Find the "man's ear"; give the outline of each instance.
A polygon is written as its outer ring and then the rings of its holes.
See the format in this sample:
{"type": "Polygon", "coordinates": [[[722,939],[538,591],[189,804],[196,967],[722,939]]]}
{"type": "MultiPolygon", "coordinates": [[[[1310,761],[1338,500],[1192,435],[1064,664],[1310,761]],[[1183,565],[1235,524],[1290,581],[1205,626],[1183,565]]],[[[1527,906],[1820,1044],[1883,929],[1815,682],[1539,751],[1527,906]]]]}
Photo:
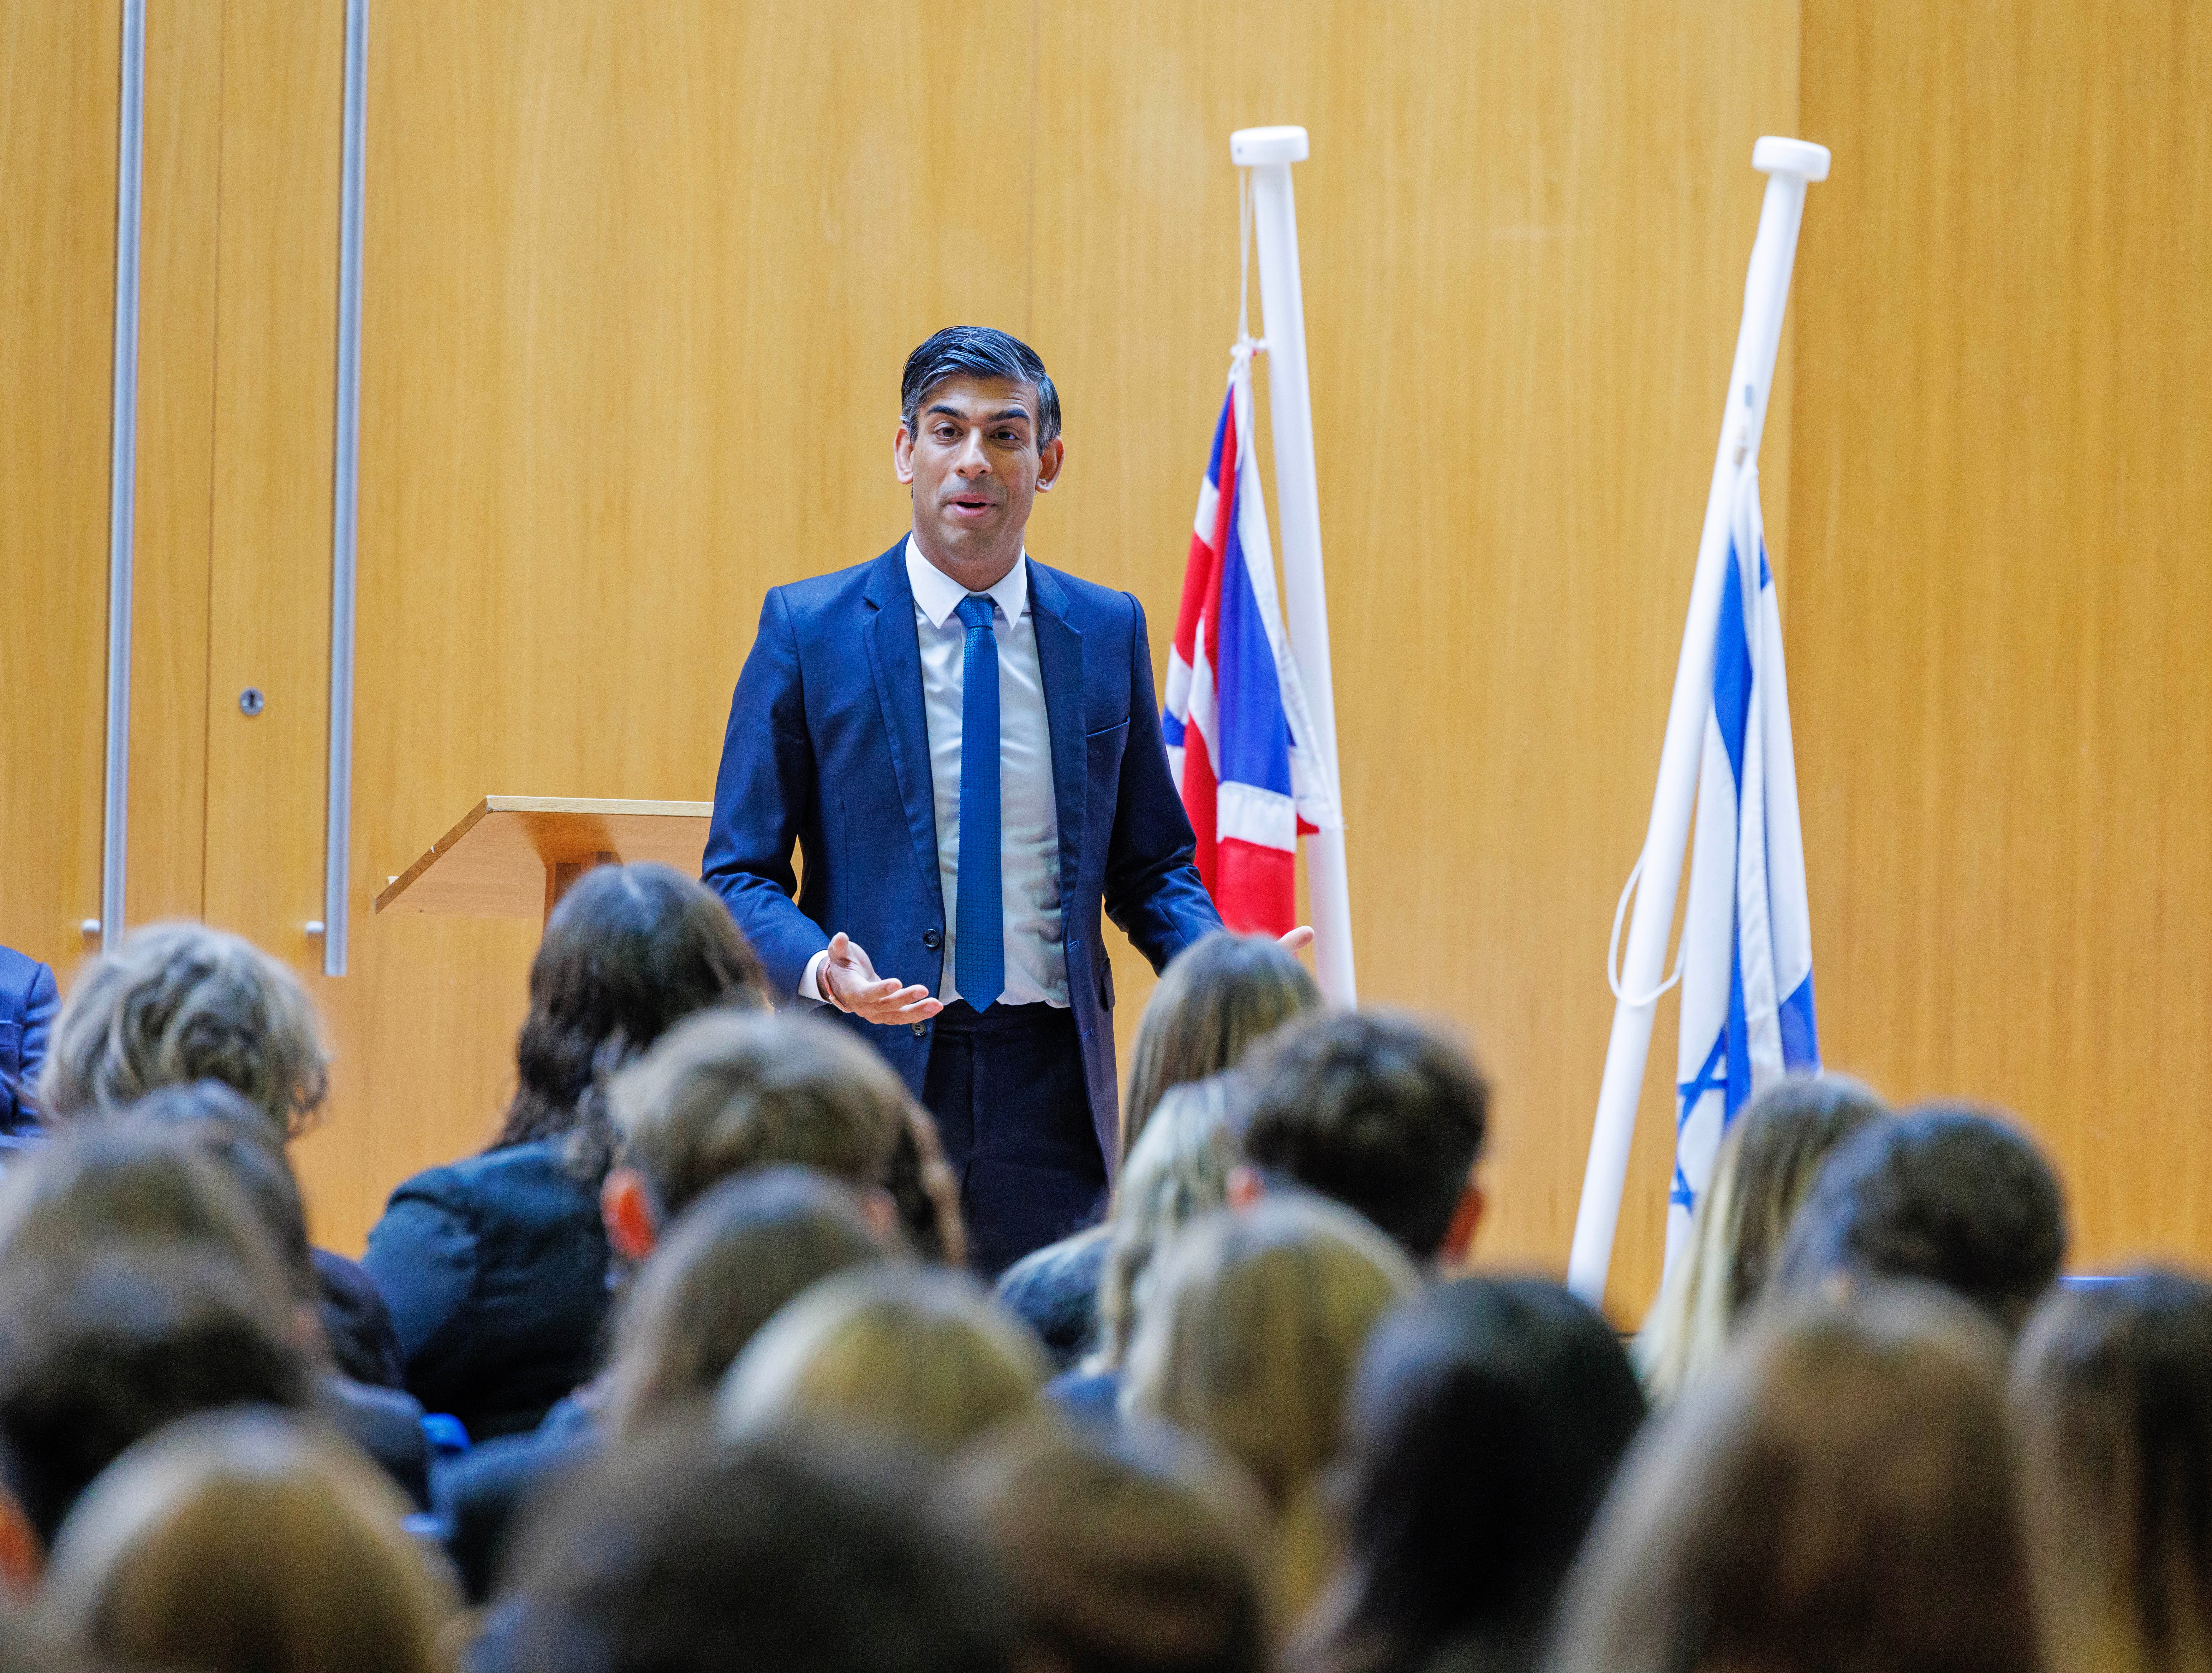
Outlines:
{"type": "Polygon", "coordinates": [[[1057,436],[1040,450],[1040,465],[1037,484],[1039,492],[1048,491],[1057,481],[1064,464],[1066,449],[1064,437],[1057,436]]]}
{"type": "Polygon", "coordinates": [[[893,452],[894,473],[896,480],[902,485],[911,485],[915,475],[913,467],[914,438],[902,420],[896,428],[893,452]]]}
{"type": "Polygon", "coordinates": [[[34,1596],[46,1558],[44,1545],[15,1494],[0,1486],[0,1595],[16,1604],[27,1604],[34,1596]]]}
{"type": "Polygon", "coordinates": [[[602,1185],[600,1195],[601,1218],[607,1240],[617,1255],[634,1264],[643,1262],[652,1252],[657,1240],[657,1227],[650,1195],[642,1175],[635,1168],[621,1165],[611,1170],[602,1185]]]}
{"type": "Polygon", "coordinates": [[[1240,1163],[1231,1168],[1226,1184],[1226,1202],[1231,1208],[1239,1209],[1248,1208],[1266,1194],[1265,1184],[1259,1172],[1248,1164],[1240,1163]]]}
{"type": "Polygon", "coordinates": [[[1470,1173],[1437,1257],[1439,1264],[1449,1267],[1460,1266],[1467,1261],[1486,1206],[1486,1196],[1473,1169],[1470,1173]]]}

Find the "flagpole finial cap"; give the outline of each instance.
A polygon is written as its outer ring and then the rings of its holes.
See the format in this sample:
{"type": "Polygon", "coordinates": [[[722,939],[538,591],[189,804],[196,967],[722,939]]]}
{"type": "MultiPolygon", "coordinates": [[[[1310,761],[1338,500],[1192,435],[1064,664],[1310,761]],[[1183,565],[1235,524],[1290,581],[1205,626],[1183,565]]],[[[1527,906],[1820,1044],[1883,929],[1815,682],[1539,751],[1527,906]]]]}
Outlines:
{"type": "Polygon", "coordinates": [[[1249,128],[1235,131],[1231,136],[1232,163],[1240,167],[1276,164],[1287,164],[1305,161],[1310,153],[1308,132],[1303,126],[1287,125],[1249,128]]]}
{"type": "Polygon", "coordinates": [[[1830,171],[1831,154],[1827,149],[1815,143],[1783,136],[1767,136],[1756,140],[1751,165],[1756,171],[1771,175],[1780,174],[1794,176],[1812,184],[1826,180],[1830,171]]]}

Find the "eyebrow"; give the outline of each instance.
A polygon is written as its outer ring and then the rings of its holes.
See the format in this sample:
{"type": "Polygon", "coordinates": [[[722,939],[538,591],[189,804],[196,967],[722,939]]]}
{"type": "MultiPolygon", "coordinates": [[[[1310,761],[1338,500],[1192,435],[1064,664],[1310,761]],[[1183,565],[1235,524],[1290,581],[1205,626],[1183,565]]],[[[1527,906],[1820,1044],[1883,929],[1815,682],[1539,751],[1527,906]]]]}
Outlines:
{"type": "MultiPolygon", "coordinates": [[[[999,411],[988,416],[992,421],[1012,419],[1030,421],[1031,415],[1025,408],[1015,407],[999,411]]],[[[927,409],[927,415],[942,414],[957,420],[964,419],[965,415],[946,404],[938,403],[927,409]]]]}

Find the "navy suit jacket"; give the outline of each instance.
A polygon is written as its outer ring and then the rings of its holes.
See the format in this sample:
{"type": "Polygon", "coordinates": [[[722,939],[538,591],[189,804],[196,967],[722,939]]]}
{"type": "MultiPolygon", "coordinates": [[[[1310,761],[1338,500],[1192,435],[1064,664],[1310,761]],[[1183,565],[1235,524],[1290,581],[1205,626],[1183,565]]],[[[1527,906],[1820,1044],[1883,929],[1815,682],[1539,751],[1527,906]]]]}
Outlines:
{"type": "MultiPolygon", "coordinates": [[[[866,949],[879,973],[939,988],[950,904],[942,900],[932,774],[915,611],[902,539],[872,562],[769,590],[733,699],[702,871],[763,959],[776,991],[795,998],[808,961],[841,930],[866,949]],[[793,874],[793,844],[803,852],[803,882],[793,874]]],[[[1110,1172],[1117,1161],[1119,1119],[1109,963],[1100,939],[1102,907],[1156,968],[1221,922],[1194,867],[1194,837],[1170,774],[1158,714],[1144,614],[1135,598],[1029,561],[1029,591],[1048,720],[1059,848],[1060,907],[1071,1003],[1079,1035],[1091,1118],[1110,1172]]],[[[872,1040],[919,1095],[930,1051],[931,1026],[878,1026],[831,1012],[872,1040]]]]}
{"type": "Polygon", "coordinates": [[[57,983],[50,967],[11,949],[0,945],[0,1131],[13,1132],[38,1125],[33,1094],[37,1078],[46,1058],[50,1030],[59,1004],[57,983]]]}

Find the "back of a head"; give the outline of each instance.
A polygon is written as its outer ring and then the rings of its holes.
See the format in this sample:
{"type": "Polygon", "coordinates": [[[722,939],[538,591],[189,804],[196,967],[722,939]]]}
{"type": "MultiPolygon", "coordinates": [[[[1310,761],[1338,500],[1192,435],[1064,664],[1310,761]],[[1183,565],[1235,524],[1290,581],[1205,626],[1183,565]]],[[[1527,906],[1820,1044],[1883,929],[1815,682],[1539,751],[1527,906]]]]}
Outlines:
{"type": "Polygon", "coordinates": [[[270,1229],[247,1192],[223,1165],[186,1135],[157,1124],[128,1120],[86,1124],[64,1131],[0,1179],[0,1272],[33,1262],[66,1260],[118,1249],[189,1245],[220,1253],[252,1281],[289,1298],[293,1288],[270,1229]]]}
{"type": "Polygon", "coordinates": [[[74,1501],[106,1465],[137,1441],[178,1417],[242,1403],[304,1408],[312,1396],[308,1367],[289,1339],[286,1299],[267,1282],[255,1282],[222,1252],[206,1246],[173,1244],[7,1264],[7,1283],[0,1288],[0,1468],[35,1531],[49,1543],[74,1501]]]}
{"type": "Polygon", "coordinates": [[[313,1007],[297,979],[284,965],[238,937],[192,923],[168,923],[132,930],[117,947],[96,958],[76,979],[57,1019],[40,1088],[40,1104],[57,1123],[117,1110],[165,1087],[213,1079],[239,1090],[282,1137],[298,1133],[319,1107],[325,1094],[327,1058],[313,1007]]]}
{"type": "Polygon", "coordinates": [[[1370,1331],[1385,1312],[1416,1290],[1419,1280],[1401,1252],[1361,1217],[1318,1198],[1270,1195],[1247,1211],[1221,1211],[1194,1224],[1168,1249],[1130,1347],[1121,1397],[1125,1412],[1176,1423],[1213,1441],[1251,1470],[1278,1508],[1286,1506],[1338,1448],[1346,1392],[1370,1331]]]}
{"type": "Polygon", "coordinates": [[[900,1440],[945,1457],[998,1423],[1034,1411],[1048,1367],[1041,1346],[968,1276],[941,1269],[878,1265],[840,1273],[811,1288],[763,1326],[730,1369],[715,1399],[715,1428],[732,1440],[795,1423],[820,1424],[900,1440]]]}
{"type": "Polygon", "coordinates": [[[2033,1673],[2044,1664],[2023,1549],[2012,1446],[2001,1396],[2004,1341],[1984,1318],[1956,1300],[1926,1287],[1869,1285],[1843,1304],[1820,1300],[1763,1311],[1718,1370],[1645,1431],[1607,1499],[1564,1599],[1553,1673],[1672,1673],[1683,1669],[1745,1668],[1782,1673],[1865,1667],[1889,1673],[2033,1673]]]}
{"type": "Polygon", "coordinates": [[[2051,1293],[2028,1321],[2014,1361],[2009,1396],[2021,1439],[2029,1532],[2055,1665],[2121,1670],[2212,1669],[2212,1284],[2176,1272],[2151,1271],[2051,1293]]]}
{"type": "Polygon", "coordinates": [[[1170,1466],[1126,1436],[1114,1441],[1038,1429],[1008,1435],[966,1457],[959,1466],[954,1490],[987,1529],[1019,1601],[1032,1660],[1068,1673],[1261,1673],[1271,1664],[1267,1614],[1249,1539],[1170,1466]]]}
{"type": "Polygon", "coordinates": [[[1244,1155],[1255,1167],[1346,1204],[1380,1227],[1419,1262],[1433,1258],[1446,1241],[1486,1137],[1488,1087],[1474,1065],[1458,1048],[1411,1018],[1383,1013],[1334,1013],[1312,1015],[1279,1030],[1250,1059],[1255,1096],[1243,1137],[1244,1155]]]}
{"type": "Polygon", "coordinates": [[[1917,1280],[1939,1284],[1975,1304],[2008,1331],[2015,1331],[2057,1276],[2067,1246],[2064,1205],[2057,1179],[2033,1143],[2008,1122],[1977,1110],[1929,1105],[1865,1128],[1839,1148],[1826,1163],[1793,1226],[1777,1269],[1777,1283],[1795,1294],[1817,1287],[1829,1277],[1917,1280]]]}
{"type": "Polygon", "coordinates": [[[517,1088],[497,1143],[504,1146],[550,1137],[592,1124],[587,1100],[604,1073],[645,1052],[679,1020],[717,1004],[757,1009],[767,1003],[766,972],[717,894],[667,866],[651,864],[595,867],[568,890],[550,916],[530,973],[531,1007],[517,1040],[517,1088]]]}
{"type": "Polygon", "coordinates": [[[1091,1363],[1093,1371],[1115,1370],[1121,1365],[1147,1290],[1157,1253],[1191,1222],[1223,1207],[1237,1149],[1232,1124],[1249,1087],[1235,1070],[1170,1088],[1161,1097],[1120,1173],[1109,1211],[1108,1244],[1097,1288],[1098,1346],[1091,1363]]]}
{"type": "Polygon", "coordinates": [[[162,1089],[128,1107],[124,1118],[148,1129],[168,1131],[212,1159],[252,1203],[283,1264],[296,1300],[312,1300],[317,1289],[303,1199],[288,1157],[267,1124],[238,1092],[220,1082],[204,1081],[162,1089]]]}
{"type": "Polygon", "coordinates": [[[831,1450],[817,1438],[778,1434],[724,1449],[694,1432],[668,1432],[611,1456],[560,1493],[533,1521],[513,1573],[515,1579],[471,1663],[485,1673],[519,1673],[557,1666],[564,1673],[1006,1673],[1012,1664],[1015,1626],[1003,1584],[974,1530],[928,1502],[922,1481],[905,1458],[848,1444],[831,1450]]]}
{"type": "Polygon", "coordinates": [[[808,1169],[779,1165],[722,1181],[690,1207],[647,1261],[624,1299],[617,1332],[605,1412],[610,1428],[623,1434],[685,1403],[709,1398],[726,1370],[766,1321],[796,1295],[836,1271],[884,1259],[890,1252],[851,1186],[808,1169]]]}
{"type": "Polygon", "coordinates": [[[720,1010],[687,1019],[611,1084],[609,1094],[623,1162],[641,1173],[662,1215],[672,1217],[716,1182],[763,1165],[787,1163],[809,1167],[867,1189],[885,1184],[908,1100],[905,1088],[882,1058],[843,1028],[794,1014],[720,1010]]]}
{"type": "Polygon", "coordinates": [[[446,1665],[438,1634],[458,1603],[400,1526],[408,1507],[369,1464],[337,1440],[273,1413],[219,1413],[179,1421],[134,1447],[89,1491],[65,1528],[41,1588],[40,1612],[53,1628],[113,1668],[249,1668],[259,1673],[432,1673],[446,1665]]]}
{"type": "Polygon", "coordinates": [[[1343,1576],[1310,1640],[1301,1664],[1338,1673],[1418,1673],[1452,1643],[1480,1643],[1489,1667],[1525,1664],[1542,1642],[1559,1591],[1644,1414],[1644,1398],[1619,1340],[1603,1318],[1557,1285],[1541,1280],[1467,1278],[1429,1289],[1384,1318],[1369,1343],[1348,1402],[1350,1551],[1343,1576]]]}
{"type": "Polygon", "coordinates": [[[1131,1157],[1164,1092],[1237,1066],[1251,1045],[1293,1018],[1321,1009],[1320,991],[1304,966],[1271,937],[1236,935],[1224,930],[1207,934],[1172,959],[1144,1009],[1132,1046],[1121,1137],[1122,1156],[1131,1157]]]}
{"type": "Polygon", "coordinates": [[[1738,1320],[1765,1288],[1799,1209],[1828,1156],[1861,1129],[1887,1114],[1887,1107],[1869,1088],[1847,1076],[1786,1076],[1750,1099],[1729,1126],[1693,1213],[1688,1244],[1669,1269],[1636,1345],[1638,1362],[1653,1400],[1667,1403],[1716,1363],[1738,1320]]]}

